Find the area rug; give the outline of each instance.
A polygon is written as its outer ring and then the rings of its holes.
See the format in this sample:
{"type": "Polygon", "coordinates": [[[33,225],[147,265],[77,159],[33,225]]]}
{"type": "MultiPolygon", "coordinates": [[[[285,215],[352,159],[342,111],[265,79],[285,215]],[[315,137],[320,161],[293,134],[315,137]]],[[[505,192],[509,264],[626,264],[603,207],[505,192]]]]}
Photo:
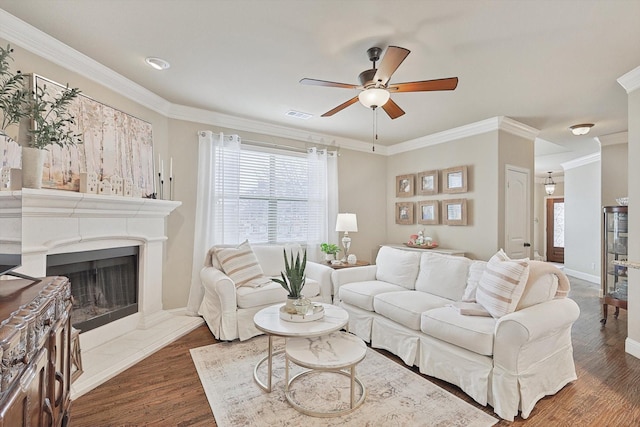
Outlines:
{"type": "MultiPolygon", "coordinates": [[[[357,367],[357,375],[365,385],[367,394],[365,402],[353,412],[336,418],[317,418],[302,414],[289,405],[284,394],[284,354],[274,356],[272,392],[268,394],[258,387],[253,378],[254,365],[267,353],[267,337],[261,336],[244,342],[220,343],[190,350],[195,365],[218,427],[244,426],[337,426],[342,425],[361,426],[455,426],[485,427],[494,425],[498,420],[458,398],[452,394],[369,348],[365,358],[357,367]]],[[[349,387],[348,377],[332,373],[303,376],[292,388],[295,401],[315,409],[334,410],[348,405],[349,387]]],[[[267,364],[263,363],[259,372],[260,378],[267,382],[267,364]]],[[[274,339],[277,348],[284,344],[284,339],[274,339]]],[[[292,365],[291,374],[299,373],[301,369],[292,365]]]]}

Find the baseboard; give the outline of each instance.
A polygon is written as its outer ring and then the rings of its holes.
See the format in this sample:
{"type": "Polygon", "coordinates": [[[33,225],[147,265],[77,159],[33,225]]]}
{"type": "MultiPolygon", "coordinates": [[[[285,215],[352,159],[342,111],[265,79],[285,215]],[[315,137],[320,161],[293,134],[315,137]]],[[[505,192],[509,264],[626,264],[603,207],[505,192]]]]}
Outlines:
{"type": "Polygon", "coordinates": [[[593,275],[574,270],[568,269],[565,266],[564,272],[566,275],[575,277],[592,283],[599,284],[601,283],[601,279],[600,276],[593,275]]]}
{"type": "Polygon", "coordinates": [[[629,354],[639,359],[640,359],[640,343],[628,337],[627,337],[625,341],[625,351],[629,354]]]}

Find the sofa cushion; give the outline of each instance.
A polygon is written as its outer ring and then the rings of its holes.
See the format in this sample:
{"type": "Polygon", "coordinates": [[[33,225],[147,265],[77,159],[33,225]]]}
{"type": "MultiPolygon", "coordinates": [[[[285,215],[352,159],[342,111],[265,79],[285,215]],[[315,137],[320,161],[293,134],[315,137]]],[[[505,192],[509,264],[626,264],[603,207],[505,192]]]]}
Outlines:
{"type": "Polygon", "coordinates": [[[247,240],[237,247],[233,248],[215,248],[215,254],[225,274],[231,278],[234,282],[236,287],[248,286],[253,287],[261,286],[269,283],[271,279],[265,276],[263,271],[247,240]]]}
{"type": "Polygon", "coordinates": [[[459,301],[462,297],[466,287],[469,268],[472,262],[470,259],[464,257],[441,254],[429,252],[421,253],[420,270],[415,285],[417,291],[429,293],[444,298],[456,301],[459,301]]]}
{"type": "Polygon", "coordinates": [[[435,295],[422,292],[410,291],[401,291],[399,292],[390,292],[379,294],[374,297],[373,306],[375,312],[408,328],[419,331],[421,322],[421,314],[425,311],[435,308],[444,306],[452,301],[435,295]]]}
{"type": "Polygon", "coordinates": [[[498,318],[514,311],[522,295],[529,273],[529,259],[514,260],[510,260],[501,248],[488,262],[485,270],[479,282],[476,294],[476,299],[493,317],[498,318]]]}
{"type": "Polygon", "coordinates": [[[405,291],[406,289],[401,286],[386,282],[377,280],[371,281],[355,282],[343,285],[339,289],[339,297],[344,303],[369,311],[374,311],[373,301],[375,296],[383,293],[405,291]]]}
{"type": "MultiPolygon", "coordinates": [[[[271,282],[266,285],[254,288],[248,287],[241,287],[236,290],[236,300],[238,308],[244,309],[262,306],[282,303],[283,305],[286,302],[288,293],[281,285],[275,282],[271,282]]],[[[319,295],[320,287],[317,281],[308,278],[302,292],[305,297],[312,298],[319,295]]]]}
{"type": "Polygon", "coordinates": [[[284,253],[286,250],[287,258],[290,262],[292,252],[294,257],[299,254],[302,259],[304,252],[299,244],[289,244],[287,245],[253,245],[253,251],[265,275],[271,277],[280,277],[281,273],[285,270],[284,253]]]}
{"type": "Polygon", "coordinates": [[[476,292],[478,284],[486,268],[487,262],[485,261],[473,260],[469,268],[469,274],[468,274],[466,287],[461,301],[468,302],[476,302],[476,292]]]}
{"type": "Polygon", "coordinates": [[[409,251],[383,246],[379,251],[376,260],[376,279],[382,281],[401,286],[407,289],[415,289],[415,282],[417,277],[420,264],[420,252],[409,251]]]}
{"type": "Polygon", "coordinates": [[[454,307],[443,307],[430,310],[423,313],[421,317],[421,324],[420,328],[422,332],[433,337],[476,353],[483,355],[489,356],[493,355],[494,333],[497,320],[492,317],[470,316],[462,315],[454,307]]]}

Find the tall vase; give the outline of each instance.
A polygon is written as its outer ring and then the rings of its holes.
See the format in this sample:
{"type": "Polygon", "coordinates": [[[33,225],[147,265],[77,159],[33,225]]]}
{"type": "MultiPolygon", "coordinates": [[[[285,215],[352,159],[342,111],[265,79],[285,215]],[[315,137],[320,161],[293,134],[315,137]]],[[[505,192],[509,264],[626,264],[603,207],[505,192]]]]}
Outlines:
{"type": "Polygon", "coordinates": [[[46,151],[40,149],[28,147],[22,147],[22,177],[23,187],[38,189],[40,189],[42,185],[43,166],[46,154],[46,151]]]}

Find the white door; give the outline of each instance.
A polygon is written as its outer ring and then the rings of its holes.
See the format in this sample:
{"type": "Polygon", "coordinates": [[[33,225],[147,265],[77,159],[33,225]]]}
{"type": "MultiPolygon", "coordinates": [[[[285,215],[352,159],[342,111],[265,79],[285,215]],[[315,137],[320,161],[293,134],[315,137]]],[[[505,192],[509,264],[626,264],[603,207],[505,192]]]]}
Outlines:
{"type": "Polygon", "coordinates": [[[506,165],[506,172],[505,213],[505,251],[510,258],[516,259],[530,257],[530,220],[531,216],[530,199],[530,170],[510,165],[506,165]]]}

